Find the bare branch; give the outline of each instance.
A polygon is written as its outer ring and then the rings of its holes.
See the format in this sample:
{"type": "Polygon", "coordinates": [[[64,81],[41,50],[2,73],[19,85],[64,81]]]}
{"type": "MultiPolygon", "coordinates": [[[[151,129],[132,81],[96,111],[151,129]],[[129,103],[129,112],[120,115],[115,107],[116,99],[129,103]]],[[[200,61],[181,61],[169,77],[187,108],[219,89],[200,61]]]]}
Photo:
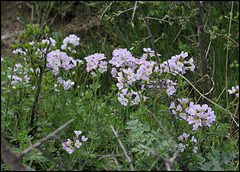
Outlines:
{"type": "Polygon", "coordinates": [[[9,146],[3,139],[1,136],[1,158],[3,161],[8,167],[10,171],[27,171],[26,167],[22,165],[20,158],[18,157],[17,156],[12,150],[9,146]]]}
{"type": "Polygon", "coordinates": [[[136,0],[133,13],[131,21],[131,26],[133,23],[133,21],[137,7],[137,2],[136,0]]]}
{"type": "Polygon", "coordinates": [[[176,39],[179,35],[184,27],[186,26],[187,22],[182,26],[182,27],[175,38],[174,38],[173,42],[175,42],[176,39]]]}
{"type": "Polygon", "coordinates": [[[125,155],[123,154],[118,154],[116,155],[95,155],[98,156],[102,156],[97,160],[100,160],[104,158],[113,157],[121,157],[125,155]]]}
{"type": "Polygon", "coordinates": [[[182,4],[190,10],[192,10],[191,5],[190,7],[187,3],[186,5],[186,2],[182,1],[178,3],[175,4],[177,5],[182,4]]]}
{"type": "Polygon", "coordinates": [[[200,44],[196,42],[186,36],[182,34],[182,36],[183,36],[187,39],[192,42],[198,46],[200,44]]]}
{"type": "Polygon", "coordinates": [[[140,143],[136,141],[137,144],[141,146],[141,148],[142,148],[148,151],[153,155],[160,158],[165,161],[165,166],[166,164],[167,171],[175,171],[175,169],[174,162],[177,157],[178,153],[178,151],[174,153],[173,157],[169,159],[168,159],[154,151],[153,151],[150,149],[146,147],[140,143]]]}
{"type": "Polygon", "coordinates": [[[210,49],[210,48],[213,38],[213,37],[215,34],[215,32],[213,32],[211,36],[210,42],[206,53],[206,58],[205,56],[206,60],[210,49]]]}
{"type": "Polygon", "coordinates": [[[119,167],[118,162],[116,158],[112,157],[111,159],[113,159],[115,164],[116,164],[117,168],[118,171],[122,171],[121,170],[119,167]]]}
{"type": "Polygon", "coordinates": [[[118,136],[117,132],[115,131],[112,125],[111,124],[112,132],[113,130],[115,137],[116,135],[117,140],[119,143],[124,152],[124,153],[130,164],[131,171],[135,171],[134,166],[133,168],[132,160],[128,155],[125,148],[122,143],[118,136]]]}
{"type": "Polygon", "coordinates": [[[147,20],[143,10],[142,9],[140,4],[137,0],[138,7],[142,16],[142,18],[147,30],[150,37],[150,38],[153,48],[155,56],[159,69],[160,69],[160,64],[157,54],[156,46],[153,39],[153,35],[152,34],[147,20]]]}
{"type": "Polygon", "coordinates": [[[101,21],[103,16],[110,7],[114,2],[111,2],[106,8],[102,14],[100,18],[101,21]]]}
{"type": "Polygon", "coordinates": [[[22,157],[33,150],[38,147],[50,138],[55,136],[55,135],[69,124],[75,120],[76,118],[76,117],[72,119],[61,126],[53,132],[45,137],[35,144],[29,147],[23,151],[19,154],[18,153],[18,158],[21,158],[22,157]]]}
{"type": "Polygon", "coordinates": [[[44,156],[45,156],[49,159],[53,161],[60,166],[68,171],[73,171],[67,167],[63,164],[59,162],[55,159],[49,155],[39,146],[37,148],[42,152],[44,156]]]}
{"type": "Polygon", "coordinates": [[[186,16],[176,17],[172,17],[168,15],[166,16],[168,17],[172,20],[179,20],[186,19],[190,19],[198,15],[198,10],[197,12],[195,8],[194,10],[195,14],[194,12],[191,16],[186,16]]]}
{"type": "Polygon", "coordinates": [[[172,24],[172,23],[166,20],[153,17],[146,17],[146,19],[150,19],[160,21],[166,22],[170,24],[172,24]]]}
{"type": "Polygon", "coordinates": [[[114,17],[126,12],[134,9],[134,7],[127,9],[123,11],[121,11],[118,13],[110,17],[110,19],[113,19],[114,17]]]}
{"type": "Polygon", "coordinates": [[[225,34],[215,33],[216,35],[220,35],[231,40],[233,42],[239,47],[239,44],[229,36],[223,35],[225,34]]]}
{"type": "Polygon", "coordinates": [[[155,119],[163,130],[164,130],[168,137],[171,142],[172,146],[172,149],[173,147],[175,154],[177,152],[176,147],[174,145],[172,138],[169,134],[168,132],[163,126],[154,113],[147,109],[148,113],[150,113],[155,119]]]}

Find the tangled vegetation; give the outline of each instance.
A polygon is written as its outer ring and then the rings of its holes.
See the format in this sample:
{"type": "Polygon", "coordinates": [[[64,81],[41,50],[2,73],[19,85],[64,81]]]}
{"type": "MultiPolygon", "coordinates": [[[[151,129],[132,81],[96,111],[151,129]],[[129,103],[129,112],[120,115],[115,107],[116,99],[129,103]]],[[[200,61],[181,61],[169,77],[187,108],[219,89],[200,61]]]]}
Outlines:
{"type": "Polygon", "coordinates": [[[34,170],[38,171],[57,170],[89,170],[94,171],[103,170],[142,171],[165,170],[187,171],[198,170],[239,170],[239,42],[239,2],[215,1],[211,2],[195,1],[130,1],[90,2],[60,1],[38,2],[34,1],[35,17],[27,23],[23,33],[19,35],[18,44],[12,44],[12,55],[8,57],[2,52],[1,63],[1,170],[34,170]],[[65,34],[60,31],[53,31],[50,26],[54,18],[56,13],[60,22],[70,15],[76,16],[82,23],[86,22],[87,29],[78,33],[65,34]],[[93,25],[87,22],[93,14],[97,15],[100,22],[100,26],[93,25]],[[79,6],[87,11],[84,17],[77,12],[79,6]],[[37,20],[42,16],[42,20],[37,20]]]}

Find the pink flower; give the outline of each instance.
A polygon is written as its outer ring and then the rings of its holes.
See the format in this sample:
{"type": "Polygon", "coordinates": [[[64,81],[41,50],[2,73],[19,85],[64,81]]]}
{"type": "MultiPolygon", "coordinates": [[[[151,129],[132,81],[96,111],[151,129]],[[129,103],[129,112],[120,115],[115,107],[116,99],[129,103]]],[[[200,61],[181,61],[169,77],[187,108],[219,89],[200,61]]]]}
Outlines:
{"type": "Polygon", "coordinates": [[[84,136],[82,136],[81,139],[83,142],[87,141],[89,139],[84,136]]]}
{"type": "Polygon", "coordinates": [[[78,140],[76,140],[75,145],[77,148],[81,148],[79,147],[83,144],[78,140]]]}
{"type": "Polygon", "coordinates": [[[98,75],[94,72],[91,72],[92,76],[95,77],[98,75]]]}
{"type": "Polygon", "coordinates": [[[197,149],[199,148],[195,146],[193,150],[194,153],[197,153],[197,149]]]}
{"type": "Polygon", "coordinates": [[[178,105],[176,109],[176,110],[181,112],[182,110],[182,106],[180,105],[178,105]]]}
{"type": "Polygon", "coordinates": [[[174,92],[175,94],[176,90],[174,86],[170,86],[170,87],[166,89],[166,92],[168,96],[173,95],[174,92]]]}
{"type": "Polygon", "coordinates": [[[179,149],[182,153],[183,152],[186,146],[181,143],[179,143],[178,147],[178,151],[179,149]]]}
{"type": "Polygon", "coordinates": [[[65,149],[68,147],[68,143],[67,145],[64,141],[62,144],[64,150],[65,149]]]}
{"type": "Polygon", "coordinates": [[[68,140],[66,143],[68,146],[71,145],[71,140],[70,139],[66,139],[68,140]]]}
{"type": "Polygon", "coordinates": [[[175,102],[172,102],[169,108],[170,109],[174,108],[175,106],[175,102]]]}
{"type": "MultiPolygon", "coordinates": [[[[187,118],[185,113],[180,113],[179,115],[182,119],[186,120],[187,118]]],[[[181,119],[180,118],[180,120],[181,120],[181,119]]]]}
{"type": "Polygon", "coordinates": [[[120,94],[120,96],[118,98],[119,101],[122,105],[127,106],[128,102],[128,99],[125,98],[123,94],[120,94]]]}
{"type": "Polygon", "coordinates": [[[74,131],[74,132],[77,136],[78,137],[81,133],[82,135],[82,131],[74,131]]]}
{"type": "Polygon", "coordinates": [[[191,141],[195,141],[193,142],[197,143],[197,140],[193,137],[195,136],[192,136],[191,141]]]}
{"type": "Polygon", "coordinates": [[[74,152],[74,148],[71,146],[69,147],[67,147],[66,150],[69,154],[72,154],[74,152]]]}

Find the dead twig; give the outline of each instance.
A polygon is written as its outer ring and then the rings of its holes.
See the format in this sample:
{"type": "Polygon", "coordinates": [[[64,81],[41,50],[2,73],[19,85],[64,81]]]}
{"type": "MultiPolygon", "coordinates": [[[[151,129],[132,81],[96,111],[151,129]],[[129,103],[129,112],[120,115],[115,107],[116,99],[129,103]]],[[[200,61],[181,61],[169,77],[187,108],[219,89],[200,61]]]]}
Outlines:
{"type": "Polygon", "coordinates": [[[115,164],[116,164],[117,168],[118,171],[122,171],[121,170],[119,167],[118,162],[116,158],[112,157],[111,159],[113,159],[115,164]]]}
{"type": "Polygon", "coordinates": [[[182,36],[183,36],[187,39],[192,42],[198,46],[200,44],[196,42],[186,36],[182,34],[182,36]]]}
{"type": "MultiPolygon", "coordinates": [[[[31,10],[31,20],[33,20],[34,16],[34,6],[29,4],[30,3],[26,2],[26,5],[31,8],[32,12],[31,10]]],[[[33,5],[33,2],[32,3],[33,5]]]]}
{"type": "Polygon", "coordinates": [[[132,160],[128,155],[125,148],[122,143],[118,136],[117,132],[115,131],[112,125],[111,126],[112,130],[117,139],[117,140],[124,152],[124,154],[128,160],[130,164],[131,171],[135,171],[134,167],[132,163],[132,160]]]}
{"type": "Polygon", "coordinates": [[[55,159],[49,155],[46,153],[48,152],[46,152],[39,146],[36,148],[39,149],[43,154],[45,156],[49,159],[53,161],[61,167],[65,169],[67,171],[73,171],[70,169],[66,166],[55,159]]]}
{"type": "Polygon", "coordinates": [[[170,24],[172,24],[172,23],[166,20],[153,17],[146,17],[146,19],[150,19],[160,21],[166,22],[170,24]]]}
{"type": "Polygon", "coordinates": [[[3,41],[10,38],[17,36],[21,33],[24,33],[24,30],[21,30],[21,31],[9,34],[8,34],[1,36],[1,41],[3,41]]]}
{"type": "Polygon", "coordinates": [[[160,68],[160,63],[158,58],[157,53],[156,45],[155,45],[152,33],[147,20],[143,10],[142,9],[142,8],[139,2],[137,0],[137,4],[139,9],[142,16],[142,18],[147,30],[150,37],[150,38],[153,48],[155,56],[158,66],[159,70],[160,68]]]}
{"type": "Polygon", "coordinates": [[[172,146],[174,153],[178,154],[177,153],[177,151],[175,146],[174,145],[172,138],[169,134],[168,132],[163,126],[154,113],[147,109],[148,113],[150,113],[155,119],[158,123],[160,127],[164,130],[168,137],[172,145],[172,146]]]}
{"type": "Polygon", "coordinates": [[[178,153],[178,151],[175,153],[174,154],[172,158],[168,159],[154,151],[153,151],[150,149],[146,147],[140,143],[136,141],[137,144],[140,145],[141,148],[146,150],[150,152],[152,155],[160,158],[165,161],[165,166],[166,164],[167,171],[175,171],[175,169],[174,162],[177,157],[178,153]]]}
{"type": "Polygon", "coordinates": [[[101,21],[103,16],[110,7],[114,2],[111,2],[106,8],[103,12],[100,18],[101,21]]]}
{"type": "Polygon", "coordinates": [[[33,150],[38,147],[50,138],[53,137],[60,131],[76,119],[76,117],[72,119],[61,126],[53,132],[48,135],[40,140],[40,141],[35,144],[31,146],[30,146],[19,154],[16,156],[19,158],[21,158],[25,155],[33,150]]]}
{"type": "Polygon", "coordinates": [[[216,35],[220,35],[226,38],[231,40],[233,42],[239,47],[239,44],[229,36],[227,36],[223,34],[219,33],[215,33],[216,35]]]}
{"type": "Polygon", "coordinates": [[[175,4],[177,5],[182,4],[190,10],[192,10],[192,7],[187,4],[185,3],[187,2],[182,1],[178,3],[175,4]]]}
{"type": "Polygon", "coordinates": [[[184,27],[186,26],[187,22],[186,22],[179,31],[177,35],[174,39],[173,41],[174,43],[176,39],[179,35],[184,27]]]}
{"type": "Polygon", "coordinates": [[[118,13],[110,17],[111,21],[115,16],[117,16],[121,14],[134,9],[134,7],[127,9],[123,11],[121,11],[118,13]]]}
{"type": "Polygon", "coordinates": [[[123,154],[118,154],[114,155],[95,155],[98,156],[102,156],[98,159],[99,161],[102,160],[103,158],[116,157],[121,157],[125,155],[123,154]]]}
{"type": "Polygon", "coordinates": [[[135,1],[135,4],[133,13],[131,21],[131,26],[133,23],[133,21],[137,7],[137,1],[135,1]]]}

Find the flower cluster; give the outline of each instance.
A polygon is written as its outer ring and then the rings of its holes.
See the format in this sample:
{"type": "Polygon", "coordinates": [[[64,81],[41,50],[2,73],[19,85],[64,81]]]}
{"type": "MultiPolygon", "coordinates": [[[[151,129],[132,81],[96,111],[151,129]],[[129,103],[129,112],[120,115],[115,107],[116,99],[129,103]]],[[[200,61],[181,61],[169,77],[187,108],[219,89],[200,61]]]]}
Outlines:
{"type": "Polygon", "coordinates": [[[24,54],[25,56],[26,52],[22,50],[19,48],[12,51],[13,54],[19,54],[17,53],[24,54]]]}
{"type": "Polygon", "coordinates": [[[107,61],[104,61],[104,59],[106,59],[105,55],[103,54],[95,53],[95,54],[88,56],[84,58],[87,62],[87,72],[90,72],[90,70],[93,77],[97,76],[97,74],[95,73],[98,68],[98,71],[102,73],[107,71],[107,61]]]}
{"type": "MultiPolygon", "coordinates": [[[[37,44],[38,44],[42,43],[47,45],[48,46],[49,44],[53,46],[55,46],[57,42],[52,38],[51,37],[48,39],[42,39],[42,41],[41,42],[37,42],[37,44]]],[[[42,55],[46,53],[47,52],[47,48],[45,48],[41,49],[37,48],[35,54],[39,54],[39,58],[42,58],[42,55]]],[[[23,55],[21,54],[26,55],[27,48],[26,50],[25,50],[21,48],[19,48],[14,50],[11,52],[15,54],[20,53],[21,55],[23,55]]],[[[30,45],[34,47],[35,45],[35,41],[31,41],[33,42],[29,42],[30,45]]]]}
{"type": "MultiPolygon", "coordinates": [[[[150,49],[152,48],[143,48],[143,51],[147,53],[149,55],[151,56],[149,57],[154,57],[155,55],[154,51],[152,50],[150,49]]],[[[157,54],[157,56],[161,56],[161,54],[157,54]]]]}
{"type": "Polygon", "coordinates": [[[238,86],[233,87],[235,86],[231,87],[233,88],[228,90],[229,94],[231,94],[235,93],[235,94],[239,99],[239,86],[237,85],[238,86]]]}
{"type": "MultiPolygon", "coordinates": [[[[160,75],[161,73],[166,72],[175,75],[180,71],[183,75],[188,70],[194,71],[195,67],[193,63],[193,57],[188,61],[184,60],[188,56],[188,52],[181,52],[181,54],[173,56],[171,59],[160,64],[160,70],[154,61],[148,61],[147,59],[155,56],[154,51],[149,48],[144,48],[143,50],[144,52],[141,58],[136,58],[126,49],[118,48],[120,49],[115,49],[112,53],[112,58],[108,62],[108,63],[112,65],[111,69],[111,73],[113,77],[117,79],[118,95],[118,99],[122,105],[127,106],[129,102],[131,106],[135,105],[139,103],[141,99],[146,100],[148,97],[142,95],[142,93],[146,88],[150,88],[165,89],[168,96],[172,95],[177,91],[176,87],[177,83],[169,79],[161,79],[161,84],[156,84],[156,80],[154,80],[154,76],[160,75]],[[138,86],[142,89],[139,91],[135,90],[138,86]]],[[[107,62],[103,60],[107,58],[102,54],[96,53],[84,58],[87,62],[87,72],[91,72],[94,77],[98,75],[93,71],[97,69],[102,73],[107,71],[107,62]]],[[[161,56],[159,53],[157,56],[161,56]]]]}
{"type": "Polygon", "coordinates": [[[160,69],[156,68],[155,71],[159,73],[165,72],[172,73],[174,75],[179,74],[177,73],[181,72],[181,74],[185,74],[187,70],[195,71],[195,66],[193,62],[194,61],[193,58],[190,58],[188,61],[184,59],[188,56],[188,53],[182,51],[180,55],[176,55],[171,57],[172,58],[167,61],[165,61],[160,65],[160,69]]]}
{"type": "MultiPolygon", "coordinates": [[[[51,46],[56,46],[56,42],[57,43],[54,39],[50,37],[49,39],[42,39],[41,43],[48,45],[46,46],[53,45],[51,46]]],[[[39,49],[38,47],[37,50],[35,54],[38,54],[39,52],[40,56],[38,57],[42,58],[43,56],[43,54],[47,53],[48,49],[47,51],[47,48],[39,49]]],[[[34,46],[34,41],[29,43],[32,44],[30,45],[34,46]]],[[[40,44],[39,41],[38,44],[40,44]]]]}
{"type": "MultiPolygon", "coordinates": [[[[61,84],[62,86],[63,84],[64,90],[67,90],[72,87],[75,83],[73,81],[72,83],[70,79],[66,81],[61,78],[63,77],[59,77],[57,80],[57,82],[61,84]]],[[[57,87],[58,85],[59,84],[55,84],[54,87],[57,87]]],[[[60,90],[56,89],[54,90],[58,92],[60,90]]]]}
{"type": "Polygon", "coordinates": [[[61,67],[65,69],[66,70],[68,70],[76,66],[76,64],[78,61],[81,65],[83,63],[82,60],[75,60],[71,57],[68,56],[67,53],[61,51],[57,49],[58,50],[51,51],[51,52],[47,54],[47,62],[48,60],[47,67],[48,67],[52,69],[52,73],[53,75],[57,75],[59,72],[59,67],[61,67]]]}
{"type": "MultiPolygon", "coordinates": [[[[194,71],[195,67],[195,66],[193,63],[193,58],[190,58],[190,60],[185,60],[188,55],[188,53],[183,51],[178,55],[172,56],[168,61],[164,61],[164,62],[159,65],[161,66],[155,66],[155,68],[153,72],[159,75],[163,73],[169,73],[175,75],[176,75],[180,72],[182,73],[180,74],[185,74],[187,70],[189,70],[194,71]]],[[[159,89],[166,89],[166,94],[169,96],[173,95],[177,90],[176,85],[178,84],[173,81],[169,79],[162,79],[161,81],[161,85],[163,86],[157,85],[150,86],[159,89]]],[[[157,82],[153,80],[150,82],[154,84],[157,82]]]]}
{"type": "Polygon", "coordinates": [[[63,42],[63,46],[62,44],[61,49],[66,50],[68,49],[69,50],[74,53],[76,53],[76,50],[72,50],[71,47],[68,47],[68,44],[72,44],[74,48],[79,45],[80,38],[73,34],[70,34],[68,37],[64,38],[63,42]]]}
{"type": "Polygon", "coordinates": [[[73,141],[69,139],[67,139],[67,141],[62,143],[63,149],[64,149],[70,154],[71,154],[75,151],[74,146],[77,148],[81,148],[79,147],[83,144],[81,143],[84,142],[88,140],[88,138],[86,138],[83,134],[81,137],[81,139],[79,139],[79,135],[81,135],[82,133],[82,131],[74,131],[75,135],[76,133],[76,137],[77,138],[73,137],[73,141]],[[80,142],[81,141],[83,142],[80,142]]]}
{"type": "Polygon", "coordinates": [[[178,84],[172,81],[173,80],[162,78],[164,79],[160,79],[160,83],[162,84],[157,84],[156,80],[154,80],[150,81],[149,88],[154,88],[159,90],[164,89],[166,90],[166,94],[169,96],[173,95],[177,90],[175,86],[178,84]]]}
{"type": "MultiPolygon", "coordinates": [[[[13,69],[14,74],[13,75],[9,75],[7,76],[10,80],[12,77],[11,84],[13,89],[16,89],[16,84],[20,81],[26,83],[28,83],[30,79],[30,77],[26,74],[28,73],[24,72],[24,77],[22,78],[18,76],[17,75],[17,74],[18,69],[23,67],[22,66],[19,62],[18,64],[15,64],[15,67],[13,69]]],[[[8,69],[12,70],[10,67],[8,69]]],[[[21,72],[18,72],[19,73],[21,74],[21,72]]]]}
{"type": "Polygon", "coordinates": [[[171,104],[170,109],[172,109],[172,113],[177,116],[175,117],[178,118],[179,116],[181,121],[182,119],[188,122],[188,124],[193,125],[193,130],[197,130],[199,126],[208,126],[210,127],[212,122],[215,121],[216,117],[213,110],[206,104],[201,105],[197,104],[195,106],[193,102],[190,102],[189,106],[187,106],[187,99],[183,98],[184,99],[176,99],[181,103],[176,106],[174,101],[171,104]]]}
{"type": "Polygon", "coordinates": [[[178,138],[179,142],[180,141],[182,142],[178,144],[178,151],[179,149],[182,153],[188,146],[189,149],[192,148],[194,149],[192,150],[195,154],[197,151],[198,147],[196,146],[197,142],[197,141],[194,137],[193,135],[192,138],[190,140],[188,139],[190,135],[190,134],[183,133],[183,135],[180,135],[178,138]]]}
{"type": "MultiPolygon", "coordinates": [[[[152,74],[155,63],[154,61],[147,61],[148,54],[146,53],[143,54],[142,58],[139,59],[132,56],[131,52],[130,52],[125,49],[117,49],[112,52],[113,56],[109,63],[113,65],[112,71],[111,72],[113,77],[115,77],[118,81],[119,82],[115,85],[118,87],[119,91],[118,95],[118,99],[122,105],[127,106],[128,102],[130,102],[130,106],[132,106],[139,103],[142,97],[145,101],[148,97],[142,95],[141,92],[146,89],[145,88],[145,83],[149,83],[150,79],[150,75],[152,74]],[[132,88],[135,83],[139,83],[141,87],[141,91],[134,91],[132,88]]],[[[151,51],[150,49],[147,51],[151,51]]]]}

